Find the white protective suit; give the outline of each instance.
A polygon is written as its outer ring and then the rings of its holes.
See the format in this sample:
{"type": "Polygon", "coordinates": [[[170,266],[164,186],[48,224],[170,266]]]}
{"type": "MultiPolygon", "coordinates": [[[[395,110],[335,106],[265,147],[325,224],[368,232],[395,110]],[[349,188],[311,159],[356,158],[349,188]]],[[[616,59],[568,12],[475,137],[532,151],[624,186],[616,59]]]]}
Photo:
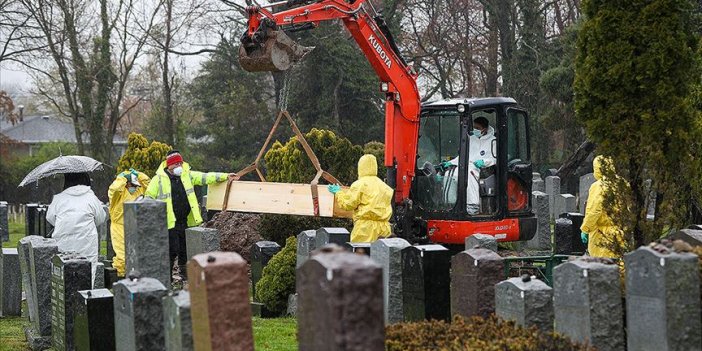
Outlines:
{"type": "Polygon", "coordinates": [[[94,283],[96,266],[99,252],[99,241],[97,227],[106,220],[107,215],[103,208],[101,203],[89,186],[77,185],[68,188],[58,194],[54,195],[53,199],[47,210],[46,220],[54,226],[52,237],[57,241],[60,252],[75,252],[87,258],[92,263],[92,278],[94,283]]]}
{"type": "MultiPolygon", "coordinates": [[[[496,164],[496,160],[492,152],[492,144],[495,139],[495,132],[492,126],[488,126],[487,132],[483,136],[478,137],[471,135],[469,141],[469,161],[468,165],[467,194],[467,211],[471,214],[476,214],[479,210],[480,199],[479,188],[479,184],[480,170],[474,164],[475,161],[482,159],[484,162],[484,168],[492,166],[496,164]]],[[[453,165],[458,166],[460,158],[456,157],[449,162],[453,165]]],[[[457,183],[458,172],[454,172],[454,177],[457,183]]]]}

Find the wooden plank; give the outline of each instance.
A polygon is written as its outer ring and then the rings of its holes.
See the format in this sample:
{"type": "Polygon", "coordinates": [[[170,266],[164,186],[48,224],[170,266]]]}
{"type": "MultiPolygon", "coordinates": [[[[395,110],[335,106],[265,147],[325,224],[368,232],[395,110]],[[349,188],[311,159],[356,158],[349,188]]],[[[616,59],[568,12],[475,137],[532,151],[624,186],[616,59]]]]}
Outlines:
{"type": "MultiPolygon", "coordinates": [[[[307,184],[300,184],[242,181],[234,181],[231,186],[227,211],[258,213],[284,214],[310,216],[314,215],[311,186],[307,184]]],[[[328,192],[325,185],[318,185],[319,213],[320,217],[352,218],[352,212],[339,209],[336,205],[333,194],[328,192]]],[[[225,195],[227,182],[209,185],[206,205],[208,210],[222,210],[223,200],[225,195]]]]}

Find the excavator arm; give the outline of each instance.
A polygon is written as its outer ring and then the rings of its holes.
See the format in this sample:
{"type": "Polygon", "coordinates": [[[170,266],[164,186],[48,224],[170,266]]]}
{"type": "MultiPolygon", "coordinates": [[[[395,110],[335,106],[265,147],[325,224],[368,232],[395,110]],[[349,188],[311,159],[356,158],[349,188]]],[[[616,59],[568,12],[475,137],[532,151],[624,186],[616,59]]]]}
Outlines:
{"type": "Polygon", "coordinates": [[[416,155],[419,125],[420,99],[416,81],[417,75],[401,58],[388,31],[384,30],[381,16],[372,17],[366,9],[365,0],[359,0],[348,2],[341,0],[324,0],[274,13],[266,8],[289,4],[285,1],[262,6],[251,6],[247,8],[248,22],[248,30],[242,37],[242,45],[240,49],[240,61],[243,68],[250,71],[273,70],[285,70],[307,53],[308,49],[297,45],[283,32],[286,28],[293,30],[300,28],[317,27],[321,21],[341,20],[366,57],[381,81],[380,87],[385,96],[385,165],[388,170],[387,181],[395,190],[395,202],[399,204],[408,198],[416,164],[416,155]]]}

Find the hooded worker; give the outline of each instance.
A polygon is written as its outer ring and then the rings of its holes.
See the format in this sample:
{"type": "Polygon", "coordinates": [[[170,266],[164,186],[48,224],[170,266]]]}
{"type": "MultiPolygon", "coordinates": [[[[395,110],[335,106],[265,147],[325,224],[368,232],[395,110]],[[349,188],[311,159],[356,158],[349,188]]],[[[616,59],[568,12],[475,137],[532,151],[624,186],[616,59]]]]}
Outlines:
{"type": "Polygon", "coordinates": [[[113,259],[112,266],[116,269],[118,276],[125,277],[125,252],[124,229],[123,207],[124,203],[134,201],[144,194],[149,183],[150,179],[146,174],[130,169],[119,174],[108,189],[109,209],[111,223],[110,227],[111,235],[111,240],[115,255],[113,259]]]}
{"type": "Polygon", "coordinates": [[[361,157],[358,162],[358,180],[354,182],[348,190],[341,190],[339,185],[328,185],[329,191],[334,194],[338,206],[347,211],[353,211],[354,227],[351,234],[351,242],[372,242],[383,237],[387,237],[392,233],[389,221],[392,213],[391,203],[394,190],[377,177],[378,168],[375,156],[368,154],[361,157]]]}
{"type": "Polygon", "coordinates": [[[610,216],[604,207],[604,195],[609,190],[602,172],[606,164],[611,162],[609,159],[602,156],[597,156],[593,161],[593,173],[596,181],[590,186],[585,215],[581,228],[581,238],[583,242],[588,244],[588,251],[591,256],[615,258],[617,255],[609,248],[614,240],[620,240],[622,234],[619,228],[615,226],[610,216]]]}
{"type": "Polygon", "coordinates": [[[144,195],[157,200],[166,201],[167,219],[169,234],[169,245],[170,267],[172,267],[177,256],[181,279],[185,281],[187,277],[186,271],[187,255],[185,233],[186,228],[196,226],[203,222],[197,198],[193,186],[204,186],[225,181],[236,175],[232,173],[204,172],[192,171],[189,164],[184,162],[181,154],[176,149],[167,153],[166,160],[160,164],[144,195]]]}
{"type": "MultiPolygon", "coordinates": [[[[493,155],[492,148],[493,142],[496,138],[494,128],[490,126],[487,118],[483,117],[476,117],[473,122],[473,128],[470,134],[469,149],[468,179],[466,192],[467,212],[472,215],[478,213],[480,208],[480,194],[479,189],[480,169],[491,167],[496,164],[496,159],[493,155]]],[[[459,161],[459,156],[449,161],[442,163],[442,166],[446,168],[453,166],[458,167],[459,161]]],[[[454,176],[457,183],[458,172],[454,172],[454,176]]]]}
{"type": "Polygon", "coordinates": [[[64,189],[61,193],[54,195],[53,199],[47,210],[46,217],[47,222],[54,226],[52,237],[57,241],[59,252],[74,252],[91,262],[93,283],[95,279],[96,266],[98,259],[98,234],[97,227],[106,221],[107,215],[100,200],[95,195],[91,188],[91,181],[88,173],[69,173],[64,175],[64,189]]]}

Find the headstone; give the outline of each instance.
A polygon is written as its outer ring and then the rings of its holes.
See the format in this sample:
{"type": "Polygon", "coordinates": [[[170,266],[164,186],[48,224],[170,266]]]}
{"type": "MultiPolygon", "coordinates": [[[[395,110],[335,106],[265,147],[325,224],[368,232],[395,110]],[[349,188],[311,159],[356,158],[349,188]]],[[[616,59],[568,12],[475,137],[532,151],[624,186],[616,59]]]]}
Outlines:
{"type": "Polygon", "coordinates": [[[116,283],[119,279],[116,269],[110,266],[111,267],[105,267],[104,270],[104,284],[105,288],[112,289],[114,283],[116,283]]]}
{"type": "Polygon", "coordinates": [[[453,256],[451,260],[451,315],[460,315],[465,317],[478,316],[486,318],[495,312],[495,285],[506,278],[503,258],[493,251],[483,248],[469,249],[453,256]]]}
{"type": "Polygon", "coordinates": [[[670,235],[668,239],[675,240],[681,240],[693,246],[702,246],[702,230],[688,229],[684,229],[677,231],[670,235]]]}
{"type": "Polygon", "coordinates": [[[96,272],[94,277],[94,281],[92,283],[93,289],[98,289],[105,288],[105,267],[104,263],[100,262],[99,261],[96,265],[96,272]]]}
{"type": "Polygon", "coordinates": [[[33,329],[41,336],[51,336],[52,323],[51,318],[51,296],[52,290],[51,286],[52,268],[52,260],[54,255],[58,253],[58,247],[55,239],[45,238],[38,240],[32,240],[30,248],[30,272],[31,285],[34,290],[35,312],[34,310],[33,329]]]}
{"type": "Polygon", "coordinates": [[[114,300],[115,346],[118,351],[148,350],[159,351],[165,350],[162,298],[166,295],[167,291],[163,284],[157,279],[147,277],[142,278],[118,280],[113,286],[114,300]]]}
{"type": "Polygon", "coordinates": [[[214,228],[197,227],[187,228],[185,232],[186,242],[187,257],[191,258],[195,255],[203,253],[211,252],[220,250],[220,238],[219,231],[214,228]]]}
{"type": "Polygon", "coordinates": [[[297,271],[296,287],[299,294],[298,332],[299,350],[319,350],[338,351],[355,350],[380,351],[385,350],[383,313],[382,276],[382,268],[370,258],[346,252],[316,254],[297,271]]]}
{"type": "Polygon", "coordinates": [[[339,227],[323,227],[316,230],[316,239],[315,247],[320,248],[327,244],[336,244],[342,247],[345,243],[350,241],[350,233],[347,229],[339,227]]]}
{"type": "Polygon", "coordinates": [[[377,240],[371,244],[371,258],[381,266],[383,270],[383,286],[384,308],[385,320],[386,324],[393,324],[404,320],[403,307],[402,277],[402,258],[401,251],[411,245],[406,240],[399,238],[388,238],[377,240]]]}
{"type": "Polygon", "coordinates": [[[558,218],[561,214],[573,212],[576,210],[576,199],[574,195],[568,194],[556,194],[555,201],[554,218],[558,218]]]}
{"type": "Polygon", "coordinates": [[[497,240],[494,236],[485,234],[474,234],[469,236],[465,240],[465,250],[473,249],[477,247],[487,249],[497,253],[498,249],[497,240]]]}
{"type": "Polygon", "coordinates": [[[21,316],[21,311],[22,289],[21,280],[20,267],[20,263],[17,249],[13,248],[2,248],[0,251],[0,317],[17,316],[21,316]]]}
{"type": "Polygon", "coordinates": [[[698,256],[692,253],[660,252],[655,251],[650,247],[642,247],[625,255],[627,339],[628,350],[700,350],[702,346],[702,329],[700,311],[700,282],[698,256]]]}
{"type": "Polygon", "coordinates": [[[7,202],[0,201],[0,243],[7,241],[9,241],[9,229],[8,210],[8,206],[7,202]]]}
{"type": "Polygon", "coordinates": [[[532,184],[532,192],[537,191],[541,192],[545,192],[545,185],[544,181],[539,173],[533,173],[532,184]]]}
{"type": "Polygon", "coordinates": [[[571,253],[585,253],[587,250],[587,244],[582,242],[581,233],[580,227],[581,227],[584,219],[584,215],[577,212],[572,212],[561,215],[562,218],[566,218],[572,222],[571,229],[571,253]]]}
{"type": "Polygon", "coordinates": [[[115,335],[113,294],[107,289],[103,289],[83,290],[78,292],[78,302],[74,320],[74,333],[75,347],[76,351],[111,351],[115,350],[115,335]]]}
{"type": "Polygon", "coordinates": [[[545,180],[545,192],[548,194],[549,198],[550,218],[552,219],[558,217],[555,214],[555,201],[556,195],[560,194],[560,178],[557,176],[548,176],[545,180]]]}
{"type": "Polygon", "coordinates": [[[579,212],[585,215],[585,210],[589,192],[590,187],[596,180],[593,173],[589,173],[580,177],[579,182],[579,195],[578,193],[579,201],[579,212]]]}
{"type": "Polygon", "coordinates": [[[371,243],[358,243],[348,242],[344,244],[344,248],[349,251],[353,253],[363,254],[367,256],[370,256],[371,248],[371,243]]]}
{"type": "Polygon", "coordinates": [[[554,315],[552,299],[552,289],[543,281],[526,277],[521,277],[511,278],[498,283],[495,288],[495,303],[496,315],[500,318],[507,320],[513,320],[518,324],[526,327],[535,326],[543,332],[547,333],[553,331],[553,325],[554,315]]]}
{"type": "Polygon", "coordinates": [[[163,298],[164,322],[164,335],[166,343],[166,351],[184,351],[193,350],[193,343],[190,307],[190,296],[188,291],[182,290],[178,292],[167,296],[163,298]]]}
{"type": "Polygon", "coordinates": [[[194,256],[188,263],[188,276],[191,301],[191,315],[193,330],[193,344],[195,349],[202,350],[220,350],[253,351],[254,347],[251,308],[249,304],[247,263],[239,254],[231,252],[211,252],[194,256]]]}
{"type": "Polygon", "coordinates": [[[531,240],[527,241],[527,248],[535,250],[550,250],[552,245],[551,236],[551,226],[550,215],[549,198],[548,194],[538,191],[532,192],[532,207],[537,220],[537,228],[535,236],[531,240]]]}
{"type": "Polygon", "coordinates": [[[417,321],[427,319],[448,320],[450,316],[450,262],[451,254],[448,249],[440,245],[421,245],[407,247],[402,250],[402,266],[403,304],[404,320],[409,321],[417,321]]]}
{"type": "Polygon", "coordinates": [[[553,285],[555,326],[557,332],[569,337],[574,341],[590,345],[601,351],[624,351],[625,347],[623,310],[618,266],[593,259],[579,259],[558,265],[553,271],[554,287],[553,285]]]}
{"type": "Polygon", "coordinates": [[[312,251],[316,249],[316,230],[305,230],[298,235],[297,240],[297,255],[296,268],[299,268],[310,256],[312,251]]]}
{"type": "Polygon", "coordinates": [[[38,230],[36,223],[36,219],[37,215],[36,214],[39,204],[35,203],[30,203],[25,205],[25,236],[35,235],[39,235],[38,230]]]}
{"type": "Polygon", "coordinates": [[[36,289],[32,286],[30,257],[31,243],[38,240],[43,240],[43,238],[38,236],[26,236],[19,240],[18,247],[18,254],[20,262],[20,268],[22,279],[22,285],[27,303],[27,312],[30,322],[34,322],[35,317],[37,314],[35,300],[36,292],[35,294],[36,289]]]}
{"type": "Polygon", "coordinates": [[[290,294],[288,297],[288,301],[286,313],[290,316],[295,317],[297,316],[297,310],[298,302],[297,304],[298,299],[298,295],[299,294],[295,293],[294,294],[290,294]]]}
{"type": "Polygon", "coordinates": [[[52,314],[51,319],[52,345],[55,350],[62,351],[75,349],[73,336],[74,318],[80,300],[78,291],[85,290],[90,290],[92,285],[92,275],[91,262],[76,253],[58,253],[53,257],[52,262],[51,288],[52,288],[51,302],[52,314]]]}
{"type": "Polygon", "coordinates": [[[276,242],[270,241],[260,241],[255,243],[251,246],[250,253],[251,260],[250,265],[251,272],[252,290],[253,301],[259,301],[256,295],[256,285],[262,277],[263,270],[273,256],[281,250],[281,247],[276,242]]]}
{"type": "Polygon", "coordinates": [[[209,213],[206,206],[207,204],[207,200],[208,196],[207,195],[203,195],[202,197],[202,201],[200,203],[200,210],[203,221],[203,222],[207,222],[211,217],[209,217],[209,213]]]}
{"type": "Polygon", "coordinates": [[[169,242],[166,215],[166,203],[161,201],[145,199],[137,202],[125,202],[124,207],[124,223],[126,259],[126,270],[127,276],[134,271],[143,277],[151,277],[157,279],[166,287],[171,287],[171,270],[169,256],[169,242]]]}
{"type": "Polygon", "coordinates": [[[572,235],[573,225],[572,221],[566,218],[559,218],[555,220],[554,235],[554,254],[564,254],[568,255],[573,252],[572,247],[572,235]]]}

